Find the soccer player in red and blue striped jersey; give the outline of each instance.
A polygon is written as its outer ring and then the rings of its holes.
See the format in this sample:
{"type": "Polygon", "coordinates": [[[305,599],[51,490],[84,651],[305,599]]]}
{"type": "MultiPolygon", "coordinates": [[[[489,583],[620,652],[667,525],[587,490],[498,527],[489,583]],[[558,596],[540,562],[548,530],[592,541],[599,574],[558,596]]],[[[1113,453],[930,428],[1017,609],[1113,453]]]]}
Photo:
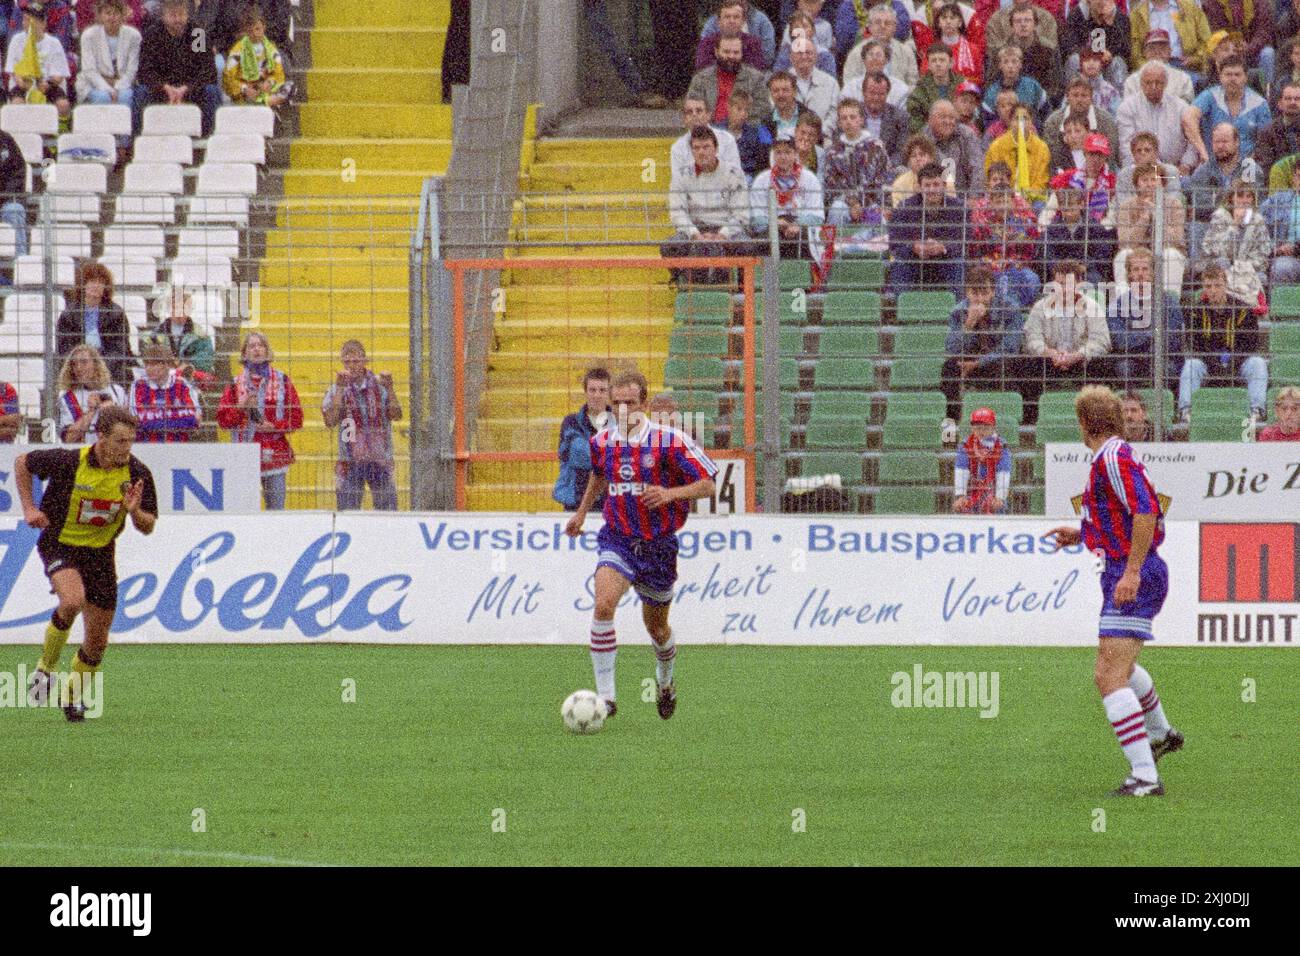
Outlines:
{"type": "Polygon", "coordinates": [[[657,703],[659,715],[666,720],[675,712],[676,694],[673,678],[676,645],[668,620],[676,577],[677,531],[684,525],[693,500],[713,496],[716,466],[685,432],[648,419],[643,411],[648,395],[648,381],[636,371],[616,375],[611,388],[611,409],[608,423],[590,439],[592,470],[585,492],[565,530],[569,536],[580,536],[587,513],[600,495],[606,494],[595,578],[595,595],[590,648],[598,694],[605,701],[611,716],[615,711],[615,610],[630,586],[642,600],[643,620],[654,645],[656,660],[657,703]]]}
{"type": "Polygon", "coordinates": [[[1143,644],[1153,638],[1152,623],[1168,593],[1168,568],[1156,550],[1164,538],[1162,506],[1142,464],[1134,458],[1131,447],[1123,438],[1124,426],[1121,399],[1107,387],[1089,386],[1080,391],[1074,406],[1084,441],[1094,456],[1082,503],[1080,527],[1059,527],[1048,533],[1060,548],[1081,543],[1104,561],[1100,582],[1103,596],[1095,679],[1107,715],[1132,771],[1115,796],[1164,795],[1155,762],[1165,754],[1181,749],[1185,738],[1167,722],[1150,674],[1136,662],[1143,644]]]}

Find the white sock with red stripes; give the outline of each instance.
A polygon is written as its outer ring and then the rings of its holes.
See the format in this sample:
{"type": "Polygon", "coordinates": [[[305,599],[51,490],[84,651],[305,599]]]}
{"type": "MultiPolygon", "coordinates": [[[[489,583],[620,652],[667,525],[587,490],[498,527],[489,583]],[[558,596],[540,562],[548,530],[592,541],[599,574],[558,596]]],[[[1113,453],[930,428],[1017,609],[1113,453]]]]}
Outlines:
{"type": "Polygon", "coordinates": [[[656,659],[656,680],[659,687],[663,688],[672,684],[676,651],[674,634],[670,628],[667,640],[662,644],[652,643],[656,659]]]}
{"type": "Polygon", "coordinates": [[[1145,718],[1146,729],[1151,739],[1157,742],[1164,740],[1171,727],[1165,715],[1159,698],[1155,690],[1152,677],[1141,665],[1135,664],[1129,682],[1129,686],[1137,696],[1145,718]]]}
{"type": "Polygon", "coordinates": [[[1144,715],[1136,694],[1129,686],[1111,693],[1103,698],[1103,706],[1125,756],[1130,762],[1133,777],[1144,782],[1154,782],[1158,780],[1155,763],[1145,725],[1144,715]]]}
{"type": "Polygon", "coordinates": [[[614,620],[602,621],[593,619],[591,627],[590,650],[598,696],[605,700],[615,700],[615,666],[617,650],[614,620]]]}

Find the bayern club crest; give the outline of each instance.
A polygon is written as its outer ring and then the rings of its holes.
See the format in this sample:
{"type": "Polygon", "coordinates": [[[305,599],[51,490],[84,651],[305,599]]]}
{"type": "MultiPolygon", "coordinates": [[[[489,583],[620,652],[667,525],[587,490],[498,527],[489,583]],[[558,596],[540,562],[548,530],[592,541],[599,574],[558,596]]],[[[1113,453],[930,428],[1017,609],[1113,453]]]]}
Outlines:
{"type": "Polygon", "coordinates": [[[653,454],[649,452],[645,452],[642,456],[641,463],[643,468],[649,469],[653,467],[655,462],[653,454]]]}
{"type": "Polygon", "coordinates": [[[622,464],[619,469],[619,475],[622,480],[629,481],[633,478],[633,467],[629,464],[622,464]]]}

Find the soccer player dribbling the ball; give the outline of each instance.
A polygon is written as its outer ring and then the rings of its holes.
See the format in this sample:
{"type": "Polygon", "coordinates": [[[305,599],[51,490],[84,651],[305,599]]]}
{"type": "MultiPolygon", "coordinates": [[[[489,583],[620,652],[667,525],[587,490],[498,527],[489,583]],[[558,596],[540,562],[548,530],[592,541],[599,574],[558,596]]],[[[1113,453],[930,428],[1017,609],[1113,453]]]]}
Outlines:
{"type": "Polygon", "coordinates": [[[59,603],[46,630],[42,658],[29,683],[28,694],[33,705],[45,705],[52,691],[51,682],[77,614],[84,613],[84,640],[75,657],[62,701],[68,721],[84,721],[86,710],[80,686],[98,670],[106,647],[117,601],[115,542],[129,514],[136,529],[146,535],[153,532],[159,507],[151,471],[130,453],[140,422],[120,405],[101,406],[97,423],[98,439],[93,445],[80,448],[33,451],[15,459],[15,477],[26,524],[42,530],[36,546],[59,603]],[[31,476],[49,480],[39,507],[34,504],[31,476]]]}
{"type": "Polygon", "coordinates": [[[598,555],[590,648],[598,694],[606,703],[609,716],[616,714],[615,663],[617,649],[614,620],[616,608],[630,586],[635,589],[642,602],[643,620],[653,642],[656,658],[657,710],[665,721],[675,713],[676,693],[673,678],[676,644],[668,620],[677,573],[678,530],[684,525],[693,500],[713,496],[717,467],[685,432],[650,419],[642,411],[649,391],[645,377],[636,372],[622,372],[612,381],[609,420],[591,439],[592,471],[583,497],[564,531],[573,538],[581,534],[585,518],[594,501],[605,492],[604,524],[598,535],[598,555]]]}
{"type": "Polygon", "coordinates": [[[1058,549],[1080,543],[1104,559],[1098,653],[1094,676],[1107,715],[1132,772],[1112,796],[1161,796],[1165,792],[1156,770],[1156,760],[1183,747],[1184,737],[1168,723],[1148,672],[1136,662],[1144,642],[1153,638],[1152,623],[1164,603],[1168,589],[1168,568],[1156,551],[1164,537],[1162,508],[1143,465],[1134,458],[1131,447],[1124,439],[1123,403],[1115,393],[1102,385],[1082,388],[1074,405],[1085,445],[1095,454],[1083,498],[1080,527],[1060,526],[1043,537],[1054,539],[1058,549]]]}

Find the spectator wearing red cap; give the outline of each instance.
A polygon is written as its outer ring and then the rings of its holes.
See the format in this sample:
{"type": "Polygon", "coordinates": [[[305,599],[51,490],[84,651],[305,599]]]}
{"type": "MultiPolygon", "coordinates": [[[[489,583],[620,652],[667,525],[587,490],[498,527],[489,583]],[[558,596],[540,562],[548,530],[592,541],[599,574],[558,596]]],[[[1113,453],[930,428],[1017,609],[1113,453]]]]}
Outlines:
{"type": "Polygon", "coordinates": [[[1065,69],[1067,77],[1079,72],[1081,57],[1085,52],[1100,56],[1103,72],[1107,80],[1116,87],[1121,87],[1128,75],[1128,64],[1132,47],[1131,27],[1128,16],[1119,10],[1115,0],[1091,0],[1087,5],[1075,4],[1067,17],[1061,41],[1061,53],[1066,59],[1065,69]]]}
{"type": "Polygon", "coordinates": [[[1171,47],[1170,63],[1194,73],[1207,70],[1208,44],[1211,31],[1205,14],[1196,0],[1138,0],[1130,6],[1129,15],[1134,49],[1132,67],[1135,72],[1146,62],[1145,43],[1142,50],[1138,49],[1138,38],[1147,39],[1151,30],[1160,30],[1165,32],[1171,47]]]}
{"type": "Polygon", "coordinates": [[[1109,144],[1118,144],[1118,127],[1113,115],[1093,103],[1093,90],[1084,77],[1075,77],[1067,85],[1065,99],[1061,106],[1050,114],[1044,122],[1042,135],[1052,152],[1054,170],[1071,169],[1079,164],[1075,162],[1064,163],[1063,132],[1065,121],[1073,116],[1084,120],[1088,133],[1100,133],[1109,144]]]}
{"type": "MultiPolygon", "coordinates": [[[[1115,219],[1114,199],[1117,187],[1116,175],[1108,165],[1111,153],[1109,139],[1100,133],[1088,133],[1084,140],[1084,164],[1082,168],[1077,167],[1064,170],[1052,178],[1050,185],[1053,190],[1069,189],[1079,191],[1085,199],[1085,217],[1088,221],[1112,227],[1115,219]]],[[[1039,222],[1046,224],[1052,222],[1053,200],[1049,201],[1039,222]]],[[[1073,254],[1064,258],[1078,258],[1073,254]]]]}
{"type": "Polygon", "coordinates": [[[966,128],[978,139],[982,138],[984,130],[982,124],[982,91],[976,83],[968,80],[958,86],[956,93],[952,101],[957,114],[957,125],[966,128]]]}
{"type": "Polygon", "coordinates": [[[954,474],[954,512],[966,514],[1005,514],[1011,479],[1011,450],[996,432],[996,414],[990,408],[978,408],[972,412],[970,419],[971,432],[957,450],[954,474]]]}
{"type": "MultiPolygon", "coordinates": [[[[1168,91],[1190,104],[1195,96],[1195,84],[1192,76],[1187,70],[1174,65],[1171,61],[1170,33],[1162,29],[1153,29],[1146,32],[1142,40],[1143,62],[1157,61],[1165,65],[1168,73],[1168,91]]],[[[1136,95],[1141,92],[1139,73],[1139,68],[1134,68],[1123,85],[1122,96],[1136,95]]],[[[1137,42],[1136,32],[1134,36],[1135,46],[1137,42]]]]}

